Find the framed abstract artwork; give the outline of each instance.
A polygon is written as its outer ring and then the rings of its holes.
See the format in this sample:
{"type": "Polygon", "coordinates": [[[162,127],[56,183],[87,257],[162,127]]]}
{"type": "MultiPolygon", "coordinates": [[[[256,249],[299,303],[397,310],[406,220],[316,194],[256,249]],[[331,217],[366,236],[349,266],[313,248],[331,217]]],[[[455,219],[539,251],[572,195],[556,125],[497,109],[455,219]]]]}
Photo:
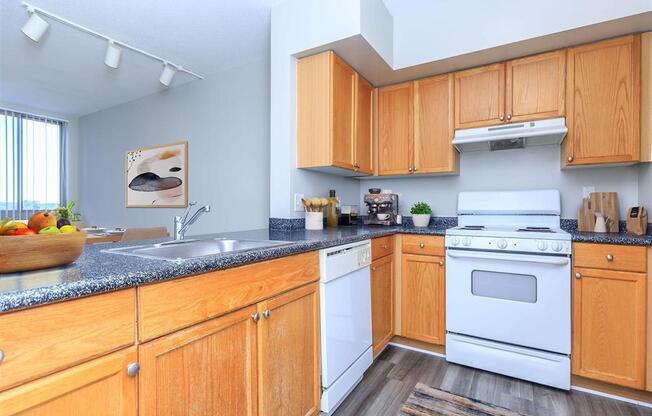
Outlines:
{"type": "Polygon", "coordinates": [[[127,151],[125,155],[125,206],[129,208],[136,207],[140,208],[147,207],[175,208],[186,207],[188,187],[187,182],[187,140],[163,145],[147,147],[127,151]]]}

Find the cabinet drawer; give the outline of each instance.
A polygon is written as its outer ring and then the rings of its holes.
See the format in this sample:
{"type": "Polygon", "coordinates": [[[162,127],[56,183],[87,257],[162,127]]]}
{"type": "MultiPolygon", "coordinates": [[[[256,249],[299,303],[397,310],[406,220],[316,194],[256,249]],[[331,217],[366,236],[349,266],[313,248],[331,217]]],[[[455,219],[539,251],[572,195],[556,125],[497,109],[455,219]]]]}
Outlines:
{"type": "Polygon", "coordinates": [[[393,236],[387,236],[383,237],[376,238],[372,240],[372,256],[373,260],[383,257],[394,252],[394,240],[393,236]]]}
{"type": "Polygon", "coordinates": [[[0,364],[0,391],[16,385],[77,364],[126,346],[133,345],[135,340],[135,289],[121,291],[53,304],[0,315],[0,348],[4,353],[4,358],[0,364]]]}
{"type": "Polygon", "coordinates": [[[583,243],[575,243],[573,246],[573,257],[574,265],[579,267],[637,272],[646,272],[646,248],[641,246],[607,245],[603,244],[583,243]]]}
{"type": "Polygon", "coordinates": [[[402,235],[402,252],[404,253],[428,255],[444,256],[445,252],[444,245],[444,238],[437,236],[409,235],[402,235]]]}
{"type": "Polygon", "coordinates": [[[315,281],[319,279],[319,263],[318,252],[314,251],[263,262],[140,287],[138,289],[138,312],[139,340],[145,341],[258,302],[275,295],[315,281]]]}

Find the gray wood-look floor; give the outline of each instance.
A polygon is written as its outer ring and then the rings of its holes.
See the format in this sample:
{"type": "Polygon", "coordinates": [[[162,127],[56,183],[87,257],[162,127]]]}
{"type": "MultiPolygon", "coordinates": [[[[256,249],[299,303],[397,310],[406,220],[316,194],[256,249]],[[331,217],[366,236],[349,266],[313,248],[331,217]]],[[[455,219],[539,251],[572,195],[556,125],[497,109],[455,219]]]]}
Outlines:
{"type": "Polygon", "coordinates": [[[446,362],[443,358],[401,348],[389,346],[378,358],[367,372],[361,382],[337,410],[334,416],[379,416],[390,415],[395,416],[418,382],[463,396],[490,403],[533,416],[555,416],[574,415],[607,416],[652,415],[651,409],[586,393],[575,391],[567,392],[520,380],[446,362]]]}

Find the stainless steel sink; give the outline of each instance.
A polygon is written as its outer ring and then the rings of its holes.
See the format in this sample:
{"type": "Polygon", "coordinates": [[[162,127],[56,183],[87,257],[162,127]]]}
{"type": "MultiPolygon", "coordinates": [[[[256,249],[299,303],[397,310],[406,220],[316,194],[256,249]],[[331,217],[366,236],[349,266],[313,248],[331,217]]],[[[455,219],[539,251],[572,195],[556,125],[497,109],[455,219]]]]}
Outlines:
{"type": "Polygon", "coordinates": [[[219,239],[205,239],[173,241],[147,245],[118,248],[103,250],[103,252],[147,258],[171,261],[182,261],[194,258],[229,253],[242,252],[251,250],[268,248],[291,244],[293,243],[285,241],[228,239],[217,238],[219,239]]]}

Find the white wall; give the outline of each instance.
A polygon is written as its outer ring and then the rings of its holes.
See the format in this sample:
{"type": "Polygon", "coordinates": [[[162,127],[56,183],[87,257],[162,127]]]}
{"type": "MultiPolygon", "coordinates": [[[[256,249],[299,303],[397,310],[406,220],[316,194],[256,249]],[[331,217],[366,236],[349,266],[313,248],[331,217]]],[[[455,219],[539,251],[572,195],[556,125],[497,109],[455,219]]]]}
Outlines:
{"type": "Polygon", "coordinates": [[[79,130],[79,122],[78,118],[67,114],[44,111],[35,106],[27,106],[14,104],[0,101],[0,108],[4,108],[16,111],[45,116],[69,121],[67,129],[68,135],[68,150],[66,162],[68,171],[67,182],[67,192],[66,199],[69,200],[79,197],[79,151],[80,147],[79,130]]]}
{"type": "Polygon", "coordinates": [[[326,196],[329,189],[336,189],[344,203],[353,203],[359,199],[359,190],[357,181],[353,179],[296,169],[296,59],[294,55],[302,51],[334,41],[357,35],[360,31],[360,10],[359,1],[347,0],[324,1],[318,0],[291,0],[276,6],[272,9],[271,24],[271,98],[270,141],[271,145],[270,194],[270,216],[284,218],[303,217],[303,212],[295,212],[293,208],[293,197],[295,193],[326,196]]]}
{"type": "Polygon", "coordinates": [[[269,59],[264,59],[251,64],[213,75],[202,81],[197,81],[80,118],[81,154],[81,194],[80,205],[84,219],[90,224],[106,226],[166,226],[171,229],[173,216],[181,213],[182,209],[150,208],[124,208],[124,152],[135,148],[184,140],[188,141],[188,172],[189,200],[197,200],[200,205],[211,204],[213,209],[195,224],[189,234],[265,228],[268,223],[269,191],[269,59]]]}
{"type": "Polygon", "coordinates": [[[362,198],[368,188],[375,187],[390,189],[399,195],[400,212],[404,215],[409,215],[410,207],[416,202],[423,201],[430,204],[436,216],[456,216],[457,194],[461,191],[505,190],[555,188],[561,192],[562,218],[576,218],[581,201],[583,186],[595,186],[596,191],[618,191],[622,216],[624,217],[627,208],[638,204],[638,166],[598,168],[580,168],[560,171],[560,150],[558,146],[543,146],[522,149],[491,152],[469,152],[460,155],[460,176],[416,177],[396,179],[360,180],[360,205],[364,209],[362,198]]]}
{"type": "Polygon", "coordinates": [[[536,1],[503,0],[491,1],[463,0],[438,0],[430,3],[430,7],[426,7],[422,1],[419,10],[394,16],[394,36],[393,69],[398,69],[444,59],[576,28],[651,11],[652,7],[650,0],[627,0],[623,1],[605,0],[558,0],[536,1]]]}

